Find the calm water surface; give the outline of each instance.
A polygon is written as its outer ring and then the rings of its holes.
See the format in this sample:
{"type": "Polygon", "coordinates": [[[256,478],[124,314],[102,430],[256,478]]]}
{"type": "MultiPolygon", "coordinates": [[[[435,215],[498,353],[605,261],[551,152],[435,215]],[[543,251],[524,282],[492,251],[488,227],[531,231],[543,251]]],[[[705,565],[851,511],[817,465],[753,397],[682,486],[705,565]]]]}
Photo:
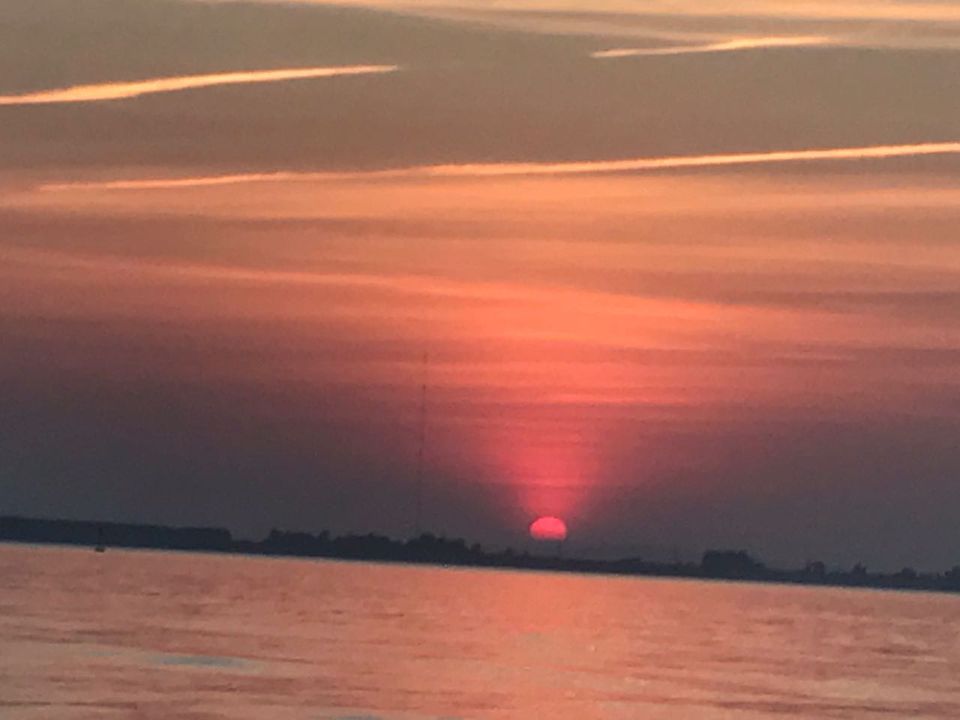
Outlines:
{"type": "Polygon", "coordinates": [[[107,551],[0,545],[0,718],[305,718],[331,720],[491,718],[605,719],[832,718],[960,718],[960,598],[939,595],[398,566],[175,553],[107,551]]]}

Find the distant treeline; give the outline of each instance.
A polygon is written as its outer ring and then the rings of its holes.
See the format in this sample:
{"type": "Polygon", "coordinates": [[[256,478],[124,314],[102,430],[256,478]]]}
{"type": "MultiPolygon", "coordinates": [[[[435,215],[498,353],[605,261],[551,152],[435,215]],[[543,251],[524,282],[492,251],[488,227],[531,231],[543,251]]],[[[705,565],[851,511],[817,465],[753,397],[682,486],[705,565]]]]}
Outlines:
{"type": "Polygon", "coordinates": [[[810,562],[802,569],[788,570],[769,568],[742,550],[708,550],[699,563],[663,563],[634,558],[606,561],[529,554],[512,550],[490,551],[478,544],[426,534],[403,542],[378,534],[331,536],[326,532],[318,534],[273,530],[261,541],[235,540],[228,530],[219,528],[186,528],[123,523],[7,517],[0,517],[0,541],[182,550],[466,566],[548,570],[573,572],[741,580],[843,586],[948,591],[960,591],[960,565],[945,573],[920,573],[908,567],[894,574],[871,573],[860,563],[849,570],[830,570],[821,562],[810,562]]]}

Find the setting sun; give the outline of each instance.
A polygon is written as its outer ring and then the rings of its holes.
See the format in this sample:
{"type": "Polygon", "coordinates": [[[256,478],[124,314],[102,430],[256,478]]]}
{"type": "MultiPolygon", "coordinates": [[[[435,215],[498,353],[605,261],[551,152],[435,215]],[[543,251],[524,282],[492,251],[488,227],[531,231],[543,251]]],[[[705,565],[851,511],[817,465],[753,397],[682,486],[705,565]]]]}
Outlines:
{"type": "Polygon", "coordinates": [[[529,528],[529,532],[531,537],[537,540],[548,541],[561,541],[567,538],[567,528],[565,522],[557,517],[547,516],[541,516],[532,523],[529,528]]]}

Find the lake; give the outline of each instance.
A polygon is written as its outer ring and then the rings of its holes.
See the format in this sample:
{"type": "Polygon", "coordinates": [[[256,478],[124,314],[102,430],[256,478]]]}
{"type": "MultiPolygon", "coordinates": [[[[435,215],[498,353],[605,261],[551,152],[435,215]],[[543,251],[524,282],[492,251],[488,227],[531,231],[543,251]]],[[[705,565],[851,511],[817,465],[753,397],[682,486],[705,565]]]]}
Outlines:
{"type": "Polygon", "coordinates": [[[429,567],[162,552],[0,545],[0,718],[127,718],[381,720],[500,718],[567,720],[771,718],[960,718],[960,598],[949,595],[429,567]]]}

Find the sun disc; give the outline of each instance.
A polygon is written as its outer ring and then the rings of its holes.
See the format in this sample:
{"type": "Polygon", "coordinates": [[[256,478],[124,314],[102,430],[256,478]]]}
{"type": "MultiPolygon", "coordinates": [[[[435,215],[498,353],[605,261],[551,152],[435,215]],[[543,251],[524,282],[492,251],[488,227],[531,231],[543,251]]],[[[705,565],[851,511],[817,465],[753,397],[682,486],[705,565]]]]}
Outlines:
{"type": "Polygon", "coordinates": [[[553,541],[561,541],[565,539],[567,535],[567,528],[565,523],[562,519],[551,516],[541,516],[531,523],[529,530],[530,536],[536,540],[553,541]]]}

